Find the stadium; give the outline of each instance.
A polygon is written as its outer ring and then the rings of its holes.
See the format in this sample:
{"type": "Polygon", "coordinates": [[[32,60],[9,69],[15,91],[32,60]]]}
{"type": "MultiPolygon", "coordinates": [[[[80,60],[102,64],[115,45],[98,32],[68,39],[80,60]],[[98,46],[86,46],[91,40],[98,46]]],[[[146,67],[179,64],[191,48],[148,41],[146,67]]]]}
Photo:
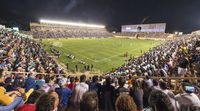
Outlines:
{"type": "MultiPolygon", "coordinates": [[[[119,38],[118,34],[114,35],[108,32],[103,25],[80,24],[76,23],[59,21],[45,20],[41,20],[40,23],[30,23],[31,31],[33,37],[41,41],[43,45],[45,45],[48,52],[50,52],[52,56],[56,56],[61,64],[70,71],[75,72],[86,72],[88,71],[101,74],[106,73],[117,68],[119,66],[123,64],[130,59],[139,56],[147,51],[151,48],[156,46],[161,43],[162,40],[166,40],[168,35],[158,40],[156,38],[146,37],[154,40],[143,40],[142,39],[135,40],[134,37],[136,34],[132,33],[133,35],[132,40],[128,39],[123,39],[126,37],[119,38]],[[145,47],[137,47],[142,45],[140,44],[145,44],[145,47]],[[133,46],[137,48],[132,49],[133,46]],[[73,55],[73,58],[69,57],[73,55]],[[59,54],[59,58],[57,57],[59,54]]],[[[140,36],[145,37],[144,34],[140,36]]]]}
{"type": "Polygon", "coordinates": [[[86,22],[81,22],[74,20],[61,20],[41,18],[40,20],[28,22],[29,30],[22,30],[17,27],[9,27],[3,23],[0,26],[0,111],[200,111],[200,30],[194,30],[190,33],[186,34],[182,32],[168,32],[168,23],[157,21],[144,23],[148,17],[145,17],[141,23],[133,23],[120,25],[120,31],[108,30],[109,26],[102,24],[97,24],[86,22]]]}

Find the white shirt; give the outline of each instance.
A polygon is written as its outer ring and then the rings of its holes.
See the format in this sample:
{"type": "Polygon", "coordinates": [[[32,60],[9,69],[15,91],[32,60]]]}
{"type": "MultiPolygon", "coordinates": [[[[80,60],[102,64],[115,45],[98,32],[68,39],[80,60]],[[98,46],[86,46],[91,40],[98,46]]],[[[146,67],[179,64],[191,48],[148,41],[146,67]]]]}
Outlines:
{"type": "Polygon", "coordinates": [[[196,106],[200,107],[200,101],[197,95],[193,93],[188,94],[190,93],[184,93],[182,94],[178,94],[174,97],[179,101],[180,105],[192,106],[196,106]]]}
{"type": "Polygon", "coordinates": [[[179,111],[177,110],[181,107],[180,106],[179,102],[175,100],[175,96],[174,96],[173,92],[172,92],[169,90],[162,90],[163,94],[164,93],[169,97],[170,101],[175,109],[173,110],[175,111],[179,111]]]}
{"type": "Polygon", "coordinates": [[[73,104],[77,106],[79,105],[80,101],[82,98],[83,94],[89,90],[89,87],[86,83],[82,82],[77,84],[76,85],[74,89],[72,95],[72,99],[71,97],[72,101],[72,105],[73,104]]]}

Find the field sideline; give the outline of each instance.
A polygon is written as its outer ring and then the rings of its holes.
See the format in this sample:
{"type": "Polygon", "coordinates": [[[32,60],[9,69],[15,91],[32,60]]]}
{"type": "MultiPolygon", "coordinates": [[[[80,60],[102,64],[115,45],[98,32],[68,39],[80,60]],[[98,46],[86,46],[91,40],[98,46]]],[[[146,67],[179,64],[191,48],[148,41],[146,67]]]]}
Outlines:
{"type": "Polygon", "coordinates": [[[160,44],[161,42],[162,41],[148,40],[127,39],[111,38],[91,39],[67,39],[63,38],[61,39],[43,39],[42,42],[45,46],[45,51],[46,49],[49,53],[50,51],[50,47],[53,47],[52,46],[56,49],[62,52],[61,57],[57,60],[61,63],[66,65],[68,62],[68,67],[70,71],[74,72],[75,70],[75,66],[77,63],[79,71],[83,72],[84,70],[84,65],[80,64],[79,61],[81,60],[85,62],[90,65],[93,64],[94,67],[92,71],[104,73],[108,72],[112,70],[112,68],[116,68],[124,64],[127,59],[127,58],[123,57],[124,53],[128,52],[128,58],[131,56],[137,57],[141,55],[142,55],[141,50],[144,52],[148,51],[150,47],[151,48],[160,44]],[[67,54],[71,54],[75,56],[75,59],[71,59],[67,58],[67,54]]]}

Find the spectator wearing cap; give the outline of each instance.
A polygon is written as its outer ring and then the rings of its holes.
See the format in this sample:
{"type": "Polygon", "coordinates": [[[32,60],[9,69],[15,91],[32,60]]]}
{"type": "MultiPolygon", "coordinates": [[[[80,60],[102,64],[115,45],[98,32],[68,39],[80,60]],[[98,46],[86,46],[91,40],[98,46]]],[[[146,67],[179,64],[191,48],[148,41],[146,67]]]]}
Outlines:
{"type": "Polygon", "coordinates": [[[61,87],[55,89],[55,90],[58,94],[60,99],[59,111],[66,111],[64,110],[68,107],[69,103],[69,100],[72,94],[72,90],[67,87],[65,87],[66,85],[66,81],[63,79],[62,78],[59,82],[59,86],[61,87]]]}

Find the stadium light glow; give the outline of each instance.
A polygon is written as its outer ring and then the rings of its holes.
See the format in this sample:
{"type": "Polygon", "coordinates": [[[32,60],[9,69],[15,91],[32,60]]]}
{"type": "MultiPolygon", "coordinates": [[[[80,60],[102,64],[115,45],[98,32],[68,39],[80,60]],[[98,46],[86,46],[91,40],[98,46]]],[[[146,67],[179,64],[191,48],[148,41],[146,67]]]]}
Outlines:
{"type": "Polygon", "coordinates": [[[81,23],[69,22],[63,21],[59,21],[49,20],[41,19],[40,22],[41,23],[53,24],[64,25],[78,26],[86,27],[97,28],[105,28],[105,26],[101,25],[89,24],[81,23]]]}

